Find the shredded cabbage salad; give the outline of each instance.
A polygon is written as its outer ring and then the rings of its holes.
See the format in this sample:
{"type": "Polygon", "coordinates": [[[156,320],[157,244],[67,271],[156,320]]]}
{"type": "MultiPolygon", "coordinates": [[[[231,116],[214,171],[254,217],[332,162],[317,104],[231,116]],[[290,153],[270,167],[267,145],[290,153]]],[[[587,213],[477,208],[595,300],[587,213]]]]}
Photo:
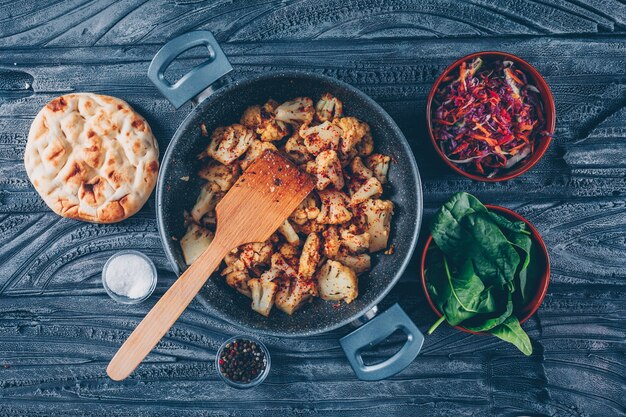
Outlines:
{"type": "Polygon", "coordinates": [[[446,158],[464,171],[490,178],[518,166],[528,159],[541,139],[548,136],[542,103],[539,90],[530,83],[525,73],[516,67],[512,61],[502,60],[484,61],[479,57],[470,61],[464,62],[452,73],[444,78],[434,97],[432,120],[432,129],[436,141],[446,158]]]}

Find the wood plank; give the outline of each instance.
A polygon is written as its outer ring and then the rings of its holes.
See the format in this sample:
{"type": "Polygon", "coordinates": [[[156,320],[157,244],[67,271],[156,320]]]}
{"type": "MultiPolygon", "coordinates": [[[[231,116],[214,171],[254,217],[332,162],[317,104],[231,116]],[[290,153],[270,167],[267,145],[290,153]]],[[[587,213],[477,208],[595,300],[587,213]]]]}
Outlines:
{"type": "MultiPolygon", "coordinates": [[[[360,87],[383,105],[398,122],[412,144],[425,181],[424,186],[430,203],[437,204],[448,196],[450,188],[489,193],[494,198],[515,199],[532,192],[535,198],[618,197],[626,195],[626,183],[623,164],[623,147],[618,146],[626,131],[620,123],[626,102],[626,68],[623,64],[626,53],[624,41],[616,38],[566,40],[559,38],[540,38],[521,43],[510,40],[457,41],[391,42],[383,49],[379,44],[370,41],[350,45],[334,42],[240,45],[226,45],[226,52],[237,69],[236,78],[282,69],[304,69],[328,74],[360,87]],[[450,172],[436,156],[424,134],[424,98],[434,78],[457,56],[478,49],[507,49],[526,58],[543,72],[553,90],[559,115],[555,140],[547,154],[533,170],[522,177],[493,188],[464,179],[450,172]],[[558,65],[546,64],[551,56],[557,57],[558,65]],[[603,140],[598,136],[610,131],[610,139],[603,140]],[[317,64],[322,61],[328,62],[323,69],[317,64]]],[[[30,121],[41,106],[58,94],[70,91],[90,91],[112,94],[127,100],[149,119],[163,150],[179,122],[189,110],[189,106],[175,112],[144,76],[148,63],[157,47],[148,46],[126,49],[115,48],[79,49],[4,50],[8,61],[21,62],[18,67],[4,67],[3,71],[16,74],[30,74],[33,78],[26,97],[6,99],[0,110],[0,154],[7,162],[1,166],[7,175],[1,179],[5,192],[0,204],[0,212],[40,211],[45,209],[25,180],[21,160],[30,121]],[[106,79],[92,80],[93,73],[107,74],[106,79]],[[56,65],[50,66],[49,61],[59,59],[56,65]]],[[[201,55],[192,54],[172,67],[177,76],[200,61],[201,55]]]]}
{"type": "MultiPolygon", "coordinates": [[[[183,413],[190,416],[364,415],[433,416],[536,415],[598,416],[625,415],[626,291],[626,126],[626,3],[616,0],[514,0],[496,3],[484,0],[332,1],[241,1],[69,0],[64,2],[0,1],[0,277],[0,417],[19,415],[48,416],[169,416],[183,413]],[[169,38],[193,29],[213,30],[236,69],[234,79],[285,69],[306,70],[333,76],[364,90],[394,117],[411,143],[422,174],[426,209],[421,244],[434,211],[454,191],[466,189],[485,201],[508,206],[534,222],[551,250],[552,281],[541,309],[524,326],[533,342],[534,354],[528,358],[494,338],[468,335],[443,326],[427,338],[422,354],[405,371],[386,381],[367,383],[356,380],[336,340],[353,329],[349,327],[306,339],[261,338],[272,351],[273,369],[267,382],[252,391],[234,392],[219,381],[212,365],[218,345],[238,328],[209,316],[201,305],[194,302],[133,377],[120,384],[109,381],[104,371],[107,361],[174,278],[159,242],[152,199],[135,217],[117,225],[94,225],[61,219],[49,212],[28,182],[21,162],[28,129],[37,111],[51,98],[69,91],[90,91],[122,97],[148,118],[163,150],[191,106],[175,111],[146,79],[147,66],[157,49],[169,38]],[[434,79],[450,62],[467,53],[490,49],[510,51],[526,59],[543,73],[555,94],[558,116],[556,137],[544,159],[523,177],[501,184],[481,184],[454,175],[437,159],[425,135],[424,100],[434,79]],[[160,272],[156,296],[144,305],[124,306],[112,303],[101,286],[99,272],[110,253],[127,248],[141,249],[155,261],[160,272]]],[[[418,284],[419,248],[406,274],[380,307],[399,302],[423,331],[435,320],[418,284]]],[[[395,334],[366,354],[368,360],[379,360],[395,352],[404,340],[395,334]]],[[[167,72],[178,77],[203,59],[200,51],[191,50],[167,72]]]]}
{"type": "Polygon", "coordinates": [[[286,1],[235,2],[181,1],[164,3],[155,0],[97,1],[73,0],[64,2],[47,2],[35,9],[30,1],[10,3],[0,8],[0,46],[31,45],[59,46],[124,45],[140,43],[161,43],[174,36],[191,30],[206,29],[214,31],[220,41],[239,42],[315,39],[347,39],[434,38],[466,36],[477,37],[518,34],[530,35],[595,33],[623,29],[626,23],[626,5],[616,0],[596,0],[583,3],[563,0],[543,1],[519,0],[497,3],[481,0],[463,2],[451,0],[427,1],[379,2],[375,0],[337,2],[332,0],[322,0],[314,2],[286,1]]]}

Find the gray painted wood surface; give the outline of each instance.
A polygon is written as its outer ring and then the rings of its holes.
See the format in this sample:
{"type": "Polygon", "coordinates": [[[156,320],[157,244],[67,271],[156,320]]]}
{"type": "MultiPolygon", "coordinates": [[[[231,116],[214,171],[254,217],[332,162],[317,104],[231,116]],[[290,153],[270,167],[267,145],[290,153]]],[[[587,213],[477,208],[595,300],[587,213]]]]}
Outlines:
{"type": "MultiPolygon", "coordinates": [[[[519,415],[612,416],[626,414],[626,51],[626,3],[615,0],[440,0],[384,2],[370,0],[246,1],[45,0],[0,3],[0,416],[30,415],[48,416],[283,415],[431,415],[450,416],[519,415]],[[62,219],[49,212],[28,182],[22,162],[28,128],[38,109],[54,96],[73,91],[92,91],[124,98],[149,120],[163,150],[190,106],[175,111],[150,84],[145,76],[151,56],[169,38],[193,29],[213,30],[236,69],[235,78],[287,68],[303,69],[331,75],[362,89],[385,107],[402,128],[413,147],[424,183],[427,226],[435,209],[454,191],[467,190],[485,201],[513,208],[532,221],[544,236],[552,259],[552,282],[541,310],[525,324],[536,351],[529,359],[494,338],[468,335],[443,327],[427,339],[423,352],[405,372],[383,382],[360,382],[353,375],[336,340],[350,328],[307,339],[262,338],[272,350],[274,365],[268,380],[254,391],[234,391],[220,382],[211,365],[218,344],[238,329],[210,317],[195,301],[144,364],[125,383],[114,383],[105,376],[105,365],[124,339],[173,280],[157,236],[153,200],[136,216],[117,225],[95,225],[62,219]],[[540,164],[520,178],[501,184],[479,184],[454,175],[435,157],[425,134],[424,116],[425,96],[436,76],[456,58],[470,52],[495,49],[512,52],[528,60],[544,74],[556,98],[558,120],[555,140],[540,164]],[[161,274],[155,298],[140,306],[120,306],[111,301],[101,287],[99,273],[108,256],[122,248],[138,248],[154,258],[161,274]]],[[[412,266],[385,302],[399,301],[423,331],[434,319],[418,286],[416,256],[412,266]]],[[[201,61],[203,55],[193,49],[171,68],[174,77],[201,61]]],[[[372,356],[381,358],[397,349],[402,341],[394,336],[375,349],[372,356]]]]}

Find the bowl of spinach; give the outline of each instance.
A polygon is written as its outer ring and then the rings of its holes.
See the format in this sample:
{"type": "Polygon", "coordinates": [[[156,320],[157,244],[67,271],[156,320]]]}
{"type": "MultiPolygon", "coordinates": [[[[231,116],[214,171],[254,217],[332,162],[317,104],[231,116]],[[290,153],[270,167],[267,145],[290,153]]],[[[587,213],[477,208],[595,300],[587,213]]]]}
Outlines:
{"type": "Polygon", "coordinates": [[[520,325],[533,315],[541,304],[546,293],[550,277],[550,264],[546,246],[538,232],[531,223],[515,212],[500,206],[484,205],[475,197],[465,192],[459,192],[442,206],[435,216],[427,242],[422,255],[421,272],[422,283],[428,302],[439,318],[428,330],[429,335],[444,321],[462,331],[481,334],[491,334],[514,345],[525,355],[532,354],[532,343],[520,325]]]}

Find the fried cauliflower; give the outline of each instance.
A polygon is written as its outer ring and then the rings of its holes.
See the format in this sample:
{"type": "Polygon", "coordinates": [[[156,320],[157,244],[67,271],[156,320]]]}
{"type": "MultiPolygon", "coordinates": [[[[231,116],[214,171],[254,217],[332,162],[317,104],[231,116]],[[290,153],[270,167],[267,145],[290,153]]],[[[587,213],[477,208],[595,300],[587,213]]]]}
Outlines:
{"type": "Polygon", "coordinates": [[[327,150],[333,150],[337,151],[339,148],[339,144],[342,134],[341,129],[335,125],[329,122],[325,122],[319,125],[309,127],[305,125],[302,126],[299,131],[299,135],[303,138],[303,142],[306,148],[309,153],[316,156],[321,152],[327,150]]]}
{"type": "Polygon", "coordinates": [[[337,191],[344,187],[344,177],[340,161],[337,153],[333,150],[327,150],[318,154],[310,169],[307,163],[307,171],[316,177],[316,190],[323,190],[332,184],[337,191]]]}
{"type": "Polygon", "coordinates": [[[313,159],[313,156],[309,153],[307,148],[304,143],[304,139],[300,135],[298,130],[286,141],[284,148],[285,152],[297,163],[300,164],[305,163],[313,159]]]}
{"type": "Polygon", "coordinates": [[[381,182],[375,177],[371,177],[366,181],[356,188],[351,197],[350,203],[351,207],[364,202],[369,199],[373,199],[377,198],[381,196],[383,191],[381,182]]]}
{"type": "Polygon", "coordinates": [[[370,235],[370,243],[369,252],[371,253],[386,249],[390,231],[390,223],[393,212],[393,202],[377,199],[375,200],[368,200],[363,203],[363,207],[364,213],[367,218],[367,230],[370,235]]]}
{"type": "Polygon", "coordinates": [[[184,236],[179,240],[186,264],[190,265],[205,251],[212,241],[214,236],[214,232],[201,227],[195,223],[190,223],[184,236]]]}
{"type": "Polygon", "coordinates": [[[262,282],[257,279],[250,279],[248,282],[248,286],[251,294],[252,302],[251,308],[258,313],[268,317],[271,309],[274,304],[274,300],[278,286],[274,281],[268,281],[262,282]]]}
{"type": "Polygon", "coordinates": [[[239,166],[235,164],[231,165],[224,165],[215,161],[214,160],[200,169],[197,175],[208,182],[217,185],[221,191],[226,192],[233,186],[240,174],[239,166]]]}
{"type": "Polygon", "coordinates": [[[366,124],[353,117],[344,117],[333,120],[333,123],[340,128],[342,134],[340,147],[340,151],[345,155],[349,154],[354,148],[365,136],[369,134],[369,126],[366,124]]]}
{"type": "Polygon", "coordinates": [[[316,110],[315,115],[316,119],[321,122],[332,121],[336,118],[340,118],[343,114],[343,105],[341,101],[330,93],[326,93],[321,96],[319,101],[317,102],[315,110],[316,110]]]}
{"type": "Polygon", "coordinates": [[[217,198],[220,188],[217,184],[211,182],[207,182],[201,187],[199,195],[193,208],[192,207],[191,215],[195,222],[199,223],[204,215],[208,213],[211,209],[215,207],[217,198]]]}
{"type": "Polygon", "coordinates": [[[335,190],[324,190],[319,192],[320,199],[322,203],[322,207],[320,213],[316,219],[318,223],[325,224],[340,224],[348,222],[352,218],[352,214],[348,207],[348,197],[343,192],[335,190]]]}
{"type": "Polygon", "coordinates": [[[353,178],[359,180],[367,180],[374,176],[374,174],[371,169],[367,167],[359,156],[355,156],[357,157],[353,158],[350,164],[350,169],[352,173],[353,178]]]}
{"type": "Polygon", "coordinates": [[[307,97],[299,97],[289,101],[288,101],[278,106],[275,111],[276,117],[277,120],[297,126],[306,125],[312,122],[315,111],[313,107],[313,101],[307,97]]]}
{"type": "Polygon", "coordinates": [[[315,178],[315,189],[306,197],[267,241],[244,244],[228,252],[218,271],[228,285],[251,300],[251,309],[267,318],[271,314],[293,314],[315,298],[329,301],[351,303],[358,295],[358,277],[371,269],[372,259],[371,254],[387,248],[394,203],[383,199],[392,159],[388,156],[374,151],[374,139],[369,124],[345,114],[342,100],[326,92],[315,103],[310,97],[300,97],[281,103],[270,99],[265,103],[247,107],[236,124],[208,131],[205,124],[200,125],[202,136],[210,139],[209,146],[198,156],[202,165],[196,175],[203,181],[192,209],[184,218],[187,231],[179,240],[185,261],[190,266],[212,242],[217,221],[215,207],[248,167],[267,150],[285,152],[301,170],[305,170],[315,178]]]}
{"type": "Polygon", "coordinates": [[[260,156],[267,150],[273,151],[277,151],[276,146],[271,143],[258,140],[253,140],[244,156],[240,160],[240,165],[242,170],[246,169],[260,156]]]}
{"type": "Polygon", "coordinates": [[[355,271],[349,267],[337,261],[329,260],[320,268],[317,277],[319,295],[323,300],[334,301],[342,300],[350,304],[358,295],[358,280],[355,271]]]}
{"type": "Polygon", "coordinates": [[[367,164],[373,173],[380,182],[381,184],[385,184],[387,181],[387,175],[391,159],[389,156],[381,154],[371,154],[367,159],[367,164]]]}
{"type": "Polygon", "coordinates": [[[255,136],[254,132],[248,128],[240,124],[234,124],[224,128],[217,128],[211,137],[211,141],[206,151],[207,155],[217,161],[225,165],[229,165],[243,155],[251,144],[255,136]]]}
{"type": "Polygon", "coordinates": [[[262,141],[275,141],[280,140],[289,134],[289,129],[285,122],[276,118],[276,110],[279,104],[273,100],[270,100],[262,106],[257,105],[249,107],[245,110],[240,120],[241,124],[255,131],[259,136],[262,141]]]}

